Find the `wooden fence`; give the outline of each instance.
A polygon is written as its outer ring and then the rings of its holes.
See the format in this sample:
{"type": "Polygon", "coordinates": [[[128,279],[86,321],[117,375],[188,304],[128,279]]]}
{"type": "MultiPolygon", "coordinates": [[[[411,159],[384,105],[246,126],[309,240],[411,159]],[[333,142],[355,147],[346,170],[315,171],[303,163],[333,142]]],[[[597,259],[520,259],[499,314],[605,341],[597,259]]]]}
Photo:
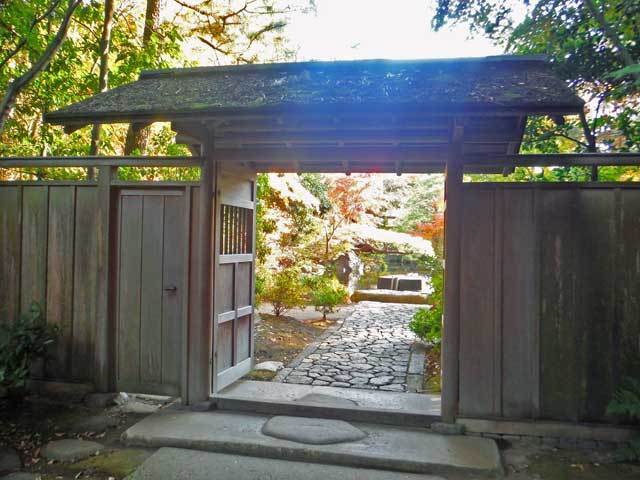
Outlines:
{"type": "Polygon", "coordinates": [[[43,307],[48,323],[58,325],[62,334],[51,361],[47,363],[46,376],[50,378],[88,381],[92,380],[95,318],[97,240],[96,217],[97,188],[95,184],[67,182],[58,182],[51,184],[1,184],[0,189],[0,256],[2,263],[0,270],[0,322],[12,321],[20,314],[28,311],[33,301],[43,307]]]}
{"type": "Polygon", "coordinates": [[[494,417],[580,421],[599,421],[605,419],[606,407],[623,376],[637,376],[640,369],[640,186],[632,184],[556,184],[465,184],[461,251],[459,405],[460,416],[482,418],[494,417]]]}

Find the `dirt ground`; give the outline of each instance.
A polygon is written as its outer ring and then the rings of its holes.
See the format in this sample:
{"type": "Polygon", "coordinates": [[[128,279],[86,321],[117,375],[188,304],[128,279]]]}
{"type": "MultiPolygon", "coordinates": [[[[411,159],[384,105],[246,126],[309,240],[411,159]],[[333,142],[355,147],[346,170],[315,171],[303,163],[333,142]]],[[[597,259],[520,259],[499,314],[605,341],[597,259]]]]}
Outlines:
{"type": "Polygon", "coordinates": [[[516,442],[512,444],[503,441],[499,443],[501,450],[506,472],[506,478],[511,480],[640,480],[640,464],[625,463],[620,461],[620,450],[614,449],[590,449],[586,450],[568,449],[561,449],[531,444],[525,441],[516,442]]]}
{"type": "Polygon", "coordinates": [[[293,317],[284,315],[280,317],[265,313],[260,313],[261,321],[256,325],[255,338],[255,349],[256,363],[270,360],[283,362],[285,365],[292,361],[306,346],[317,338],[328,328],[335,324],[335,320],[322,320],[320,313],[318,319],[302,322],[293,317]]]}

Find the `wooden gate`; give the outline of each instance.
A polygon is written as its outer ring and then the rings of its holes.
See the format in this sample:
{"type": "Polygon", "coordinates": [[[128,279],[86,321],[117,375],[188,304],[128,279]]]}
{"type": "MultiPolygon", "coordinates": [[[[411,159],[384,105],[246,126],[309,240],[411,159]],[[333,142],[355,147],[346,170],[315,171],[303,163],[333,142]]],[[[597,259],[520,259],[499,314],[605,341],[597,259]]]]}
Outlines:
{"type": "Polygon", "coordinates": [[[180,395],[183,321],[183,306],[185,290],[185,195],[182,189],[127,189],[119,191],[117,233],[117,277],[115,314],[116,318],[116,384],[119,391],[168,395],[180,395]]]}
{"type": "Polygon", "coordinates": [[[213,351],[214,357],[213,388],[214,392],[218,391],[238,379],[251,370],[253,361],[253,311],[254,299],[255,205],[256,190],[255,173],[246,174],[221,172],[216,179],[217,190],[215,234],[214,315],[214,340],[213,351]]]}

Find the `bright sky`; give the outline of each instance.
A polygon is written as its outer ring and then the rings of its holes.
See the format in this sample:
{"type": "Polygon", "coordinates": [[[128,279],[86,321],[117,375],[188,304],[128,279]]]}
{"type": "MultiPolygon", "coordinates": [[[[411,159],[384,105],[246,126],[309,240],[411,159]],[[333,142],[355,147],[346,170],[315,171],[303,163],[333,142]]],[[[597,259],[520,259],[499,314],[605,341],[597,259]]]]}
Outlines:
{"type": "Polygon", "coordinates": [[[295,14],[291,19],[285,32],[292,44],[299,46],[297,61],[378,58],[397,59],[463,57],[494,55],[502,53],[500,48],[483,38],[468,39],[468,29],[464,26],[433,32],[430,26],[435,0],[316,0],[317,13],[295,14]]]}

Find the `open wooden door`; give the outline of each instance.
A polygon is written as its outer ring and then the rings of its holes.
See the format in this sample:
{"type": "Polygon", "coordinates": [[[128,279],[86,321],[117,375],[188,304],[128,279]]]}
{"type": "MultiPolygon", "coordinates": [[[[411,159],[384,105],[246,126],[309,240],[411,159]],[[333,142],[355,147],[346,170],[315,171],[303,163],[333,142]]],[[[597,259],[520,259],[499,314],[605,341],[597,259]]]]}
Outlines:
{"type": "Polygon", "coordinates": [[[217,173],[216,190],[214,281],[214,311],[213,346],[214,364],[212,382],[215,393],[240,378],[253,368],[254,273],[255,255],[255,220],[256,178],[255,173],[238,171],[230,172],[223,170],[217,173]]]}

